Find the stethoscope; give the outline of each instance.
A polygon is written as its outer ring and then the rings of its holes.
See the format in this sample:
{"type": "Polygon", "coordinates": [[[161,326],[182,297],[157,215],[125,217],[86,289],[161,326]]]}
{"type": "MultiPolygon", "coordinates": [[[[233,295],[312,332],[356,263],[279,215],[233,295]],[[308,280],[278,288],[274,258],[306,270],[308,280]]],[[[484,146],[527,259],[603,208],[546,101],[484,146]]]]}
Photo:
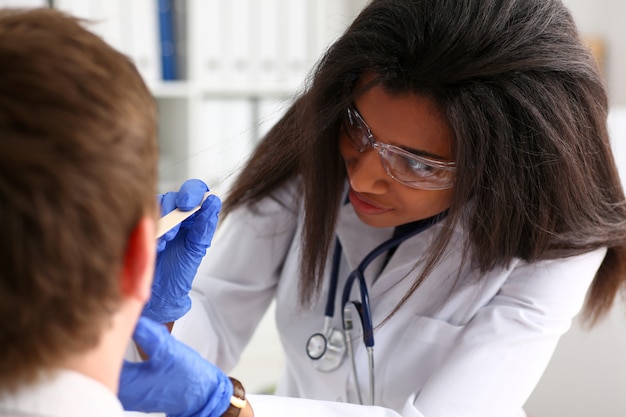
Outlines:
{"type": "Polygon", "coordinates": [[[369,387],[369,404],[374,405],[375,382],[374,371],[374,337],[368,291],[364,275],[365,270],[373,260],[387,251],[394,250],[404,241],[420,233],[439,221],[445,216],[446,212],[414,223],[411,228],[394,236],[373,249],[349,275],[343,289],[341,301],[343,331],[331,327],[337,290],[339,269],[342,251],[342,246],[337,238],[332,263],[329,292],[325,308],[324,326],[322,332],[311,335],[307,342],[306,351],[309,358],[313,360],[316,367],[319,371],[327,372],[337,369],[341,364],[347,352],[350,358],[358,396],[359,402],[364,404],[360,387],[358,385],[357,371],[352,342],[353,319],[352,313],[355,309],[361,321],[364,343],[368,357],[369,387]],[[349,301],[350,293],[356,279],[358,281],[361,301],[349,301]]]}

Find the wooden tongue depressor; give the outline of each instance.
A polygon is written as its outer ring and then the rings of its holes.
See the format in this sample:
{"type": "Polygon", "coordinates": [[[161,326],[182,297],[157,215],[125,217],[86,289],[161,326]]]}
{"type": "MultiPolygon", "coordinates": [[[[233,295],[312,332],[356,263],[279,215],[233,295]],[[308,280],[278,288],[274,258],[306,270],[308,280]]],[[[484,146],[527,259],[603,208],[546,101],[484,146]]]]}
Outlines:
{"type": "Polygon", "coordinates": [[[203,197],[199,205],[195,207],[188,211],[183,211],[177,208],[160,218],[158,222],[157,229],[157,239],[164,235],[164,234],[183,221],[200,209],[202,204],[208,197],[210,195],[215,194],[211,192],[206,192],[203,197]]]}

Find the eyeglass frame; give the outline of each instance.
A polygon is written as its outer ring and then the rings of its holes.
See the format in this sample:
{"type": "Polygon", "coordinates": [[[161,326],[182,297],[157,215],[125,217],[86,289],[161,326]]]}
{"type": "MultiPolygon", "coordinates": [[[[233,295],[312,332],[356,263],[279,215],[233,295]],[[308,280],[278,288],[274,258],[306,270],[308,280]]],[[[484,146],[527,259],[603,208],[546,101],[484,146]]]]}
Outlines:
{"type": "Polygon", "coordinates": [[[402,184],[414,189],[427,190],[445,190],[453,187],[454,181],[453,175],[445,184],[428,186],[424,187],[421,183],[419,186],[396,177],[391,171],[392,164],[384,155],[385,151],[391,154],[395,154],[407,159],[427,166],[434,169],[452,172],[456,171],[455,163],[450,161],[441,161],[414,154],[397,146],[378,141],[375,138],[370,128],[358,111],[353,105],[346,109],[347,115],[343,125],[347,135],[351,143],[359,152],[363,152],[369,148],[374,148],[378,153],[382,164],[389,176],[402,184]],[[350,132],[350,127],[355,127],[363,132],[365,138],[367,138],[367,143],[360,147],[350,132]]]}

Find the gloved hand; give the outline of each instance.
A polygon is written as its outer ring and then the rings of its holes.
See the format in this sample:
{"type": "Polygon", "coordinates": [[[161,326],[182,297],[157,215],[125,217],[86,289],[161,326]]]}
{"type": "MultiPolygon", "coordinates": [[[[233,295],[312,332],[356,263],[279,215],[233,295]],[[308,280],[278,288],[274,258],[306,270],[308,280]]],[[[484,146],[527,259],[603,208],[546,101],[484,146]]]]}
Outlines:
{"type": "MultiPolygon", "coordinates": [[[[183,316],[192,307],[189,292],[198,268],[210,245],[217,225],[218,215],[221,208],[221,201],[216,195],[210,195],[198,211],[162,236],[157,243],[157,257],[151,297],[144,309],[143,315],[161,323],[173,322],[183,316]]],[[[166,214],[178,207],[182,210],[190,210],[199,204],[208,188],[205,183],[199,180],[193,179],[185,182],[178,192],[170,192],[158,196],[161,206],[161,216],[166,214]]]]}
{"type": "Polygon", "coordinates": [[[219,369],[204,359],[195,351],[172,337],[164,326],[141,316],[138,322],[133,338],[149,357],[147,361],[134,363],[125,361],[122,369],[118,396],[126,411],[156,412],[165,413],[169,417],[219,417],[228,409],[233,391],[233,387],[228,377],[219,369]]]}

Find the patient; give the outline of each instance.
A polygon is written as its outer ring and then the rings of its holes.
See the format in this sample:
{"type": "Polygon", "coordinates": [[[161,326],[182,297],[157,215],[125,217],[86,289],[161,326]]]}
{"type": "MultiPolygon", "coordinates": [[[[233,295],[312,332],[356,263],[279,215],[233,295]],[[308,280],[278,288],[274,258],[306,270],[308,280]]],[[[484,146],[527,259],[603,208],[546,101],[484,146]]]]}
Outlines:
{"type": "Polygon", "coordinates": [[[124,355],[132,335],[149,356],[148,361],[129,368],[126,383],[145,383],[140,372],[161,369],[169,375],[168,393],[177,401],[157,403],[158,409],[139,410],[180,416],[237,414],[239,410],[231,405],[233,386],[228,377],[189,348],[174,340],[163,326],[143,317],[135,326],[151,292],[156,252],[155,234],[158,209],[155,199],[157,172],[156,110],[153,99],[133,64],[71,18],[51,9],[11,10],[0,10],[0,221],[0,416],[122,416],[125,409],[142,402],[128,393],[117,395],[124,355]],[[188,398],[191,385],[198,395],[188,398]]]}

